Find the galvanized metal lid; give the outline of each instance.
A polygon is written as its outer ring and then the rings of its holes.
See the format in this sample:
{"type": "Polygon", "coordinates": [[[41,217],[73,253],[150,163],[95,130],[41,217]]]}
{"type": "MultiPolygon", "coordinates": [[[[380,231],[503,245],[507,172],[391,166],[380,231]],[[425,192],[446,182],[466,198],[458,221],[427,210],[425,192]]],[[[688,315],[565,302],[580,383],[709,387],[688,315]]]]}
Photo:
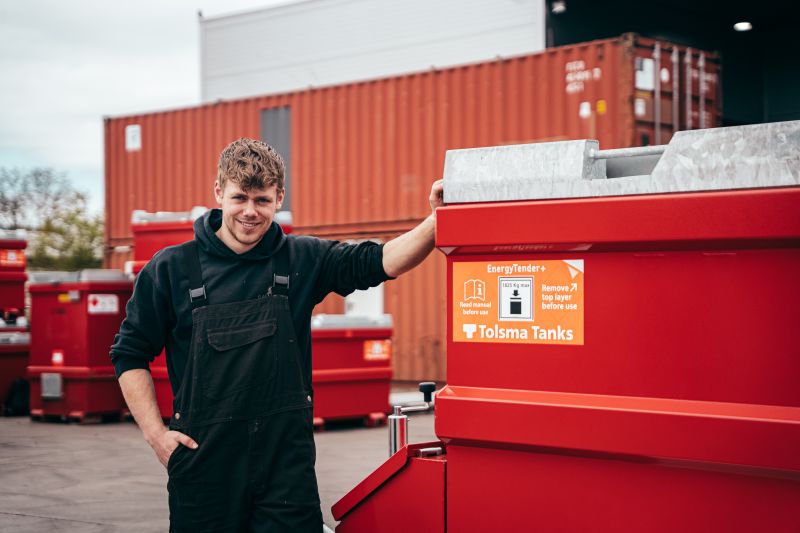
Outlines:
{"type": "Polygon", "coordinates": [[[78,272],[57,271],[28,271],[29,281],[29,285],[39,285],[59,283],[70,283],[77,282],[79,276],[78,272]]]}
{"type": "Polygon", "coordinates": [[[163,211],[153,212],[148,212],[144,210],[133,210],[131,220],[132,224],[140,224],[166,222],[177,222],[192,221],[203,215],[209,209],[204,206],[195,206],[190,211],[170,212],[163,211]]]}
{"type": "Polygon", "coordinates": [[[27,240],[27,234],[26,230],[22,229],[10,230],[0,229],[0,240],[27,240]]]}
{"type": "Polygon", "coordinates": [[[796,186],[800,184],[800,121],[677,132],[668,145],[614,150],[600,150],[598,141],[588,140],[490,147],[447,151],[444,173],[444,199],[446,203],[457,203],[611,196],[694,191],[796,186]]]}
{"type": "Polygon", "coordinates": [[[372,316],[349,315],[339,314],[318,314],[312,317],[311,326],[311,330],[348,329],[380,329],[391,328],[393,324],[392,315],[387,314],[372,316]]]}
{"type": "Polygon", "coordinates": [[[293,219],[291,211],[278,211],[275,215],[274,220],[280,225],[284,226],[288,225],[292,225],[293,219]]]}
{"type": "Polygon", "coordinates": [[[19,344],[30,344],[31,337],[29,332],[0,332],[0,345],[19,344]]]}
{"type": "Polygon", "coordinates": [[[79,272],[78,280],[82,282],[93,281],[130,281],[130,277],[121,270],[117,269],[84,269],[79,272]]]}
{"type": "Polygon", "coordinates": [[[104,281],[108,282],[125,281],[130,281],[130,277],[122,271],[118,269],[86,269],[74,272],[56,271],[33,271],[29,273],[29,285],[39,285],[65,283],[104,281]]]}

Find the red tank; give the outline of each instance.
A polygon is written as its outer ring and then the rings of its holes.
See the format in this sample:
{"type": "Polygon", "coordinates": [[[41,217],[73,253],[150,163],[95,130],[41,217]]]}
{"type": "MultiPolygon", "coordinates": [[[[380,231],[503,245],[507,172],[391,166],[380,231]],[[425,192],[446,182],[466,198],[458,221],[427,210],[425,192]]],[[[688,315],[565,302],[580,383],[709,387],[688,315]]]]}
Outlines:
{"type": "MultiPolygon", "coordinates": [[[[800,122],[678,133],[666,147],[607,151],[582,141],[447,152],[445,172],[445,207],[437,212],[437,247],[447,255],[448,295],[447,385],[436,397],[436,432],[445,451],[439,480],[445,505],[416,498],[430,473],[415,475],[411,459],[382,485],[348,494],[333,510],[345,533],[366,516],[384,516],[369,531],[399,532],[392,518],[408,506],[421,506],[438,519],[405,527],[408,531],[562,531],[735,532],[800,530],[800,387],[800,338],[796,307],[800,297],[800,171],[800,122]]],[[[395,455],[415,455],[407,447],[395,455]]],[[[389,468],[395,456],[374,474],[389,468]]]]}
{"type": "Polygon", "coordinates": [[[5,319],[5,313],[10,310],[25,310],[24,286],[27,279],[25,250],[27,246],[27,240],[25,232],[21,230],[0,230],[0,319],[5,319]]]}
{"type": "Polygon", "coordinates": [[[126,304],[132,293],[132,282],[119,270],[85,270],[80,272],[36,273],[29,286],[31,301],[31,351],[28,375],[30,382],[30,410],[32,418],[39,419],[52,417],[82,421],[101,417],[120,418],[124,405],[123,400],[108,353],[124,316],[126,304]]]}
{"type": "Polygon", "coordinates": [[[313,317],[311,326],[313,354],[312,371],[312,383],[314,390],[314,425],[320,428],[327,420],[363,418],[369,426],[385,422],[388,410],[392,369],[391,363],[392,351],[391,339],[393,332],[391,315],[380,315],[373,317],[319,314],[313,317]]]}

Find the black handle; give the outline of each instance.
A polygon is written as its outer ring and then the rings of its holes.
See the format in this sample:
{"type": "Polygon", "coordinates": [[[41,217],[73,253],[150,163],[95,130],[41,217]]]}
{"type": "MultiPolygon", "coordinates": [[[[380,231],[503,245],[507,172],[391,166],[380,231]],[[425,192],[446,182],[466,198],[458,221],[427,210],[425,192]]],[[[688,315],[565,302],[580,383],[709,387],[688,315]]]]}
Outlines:
{"type": "Polygon", "coordinates": [[[419,385],[419,390],[423,393],[425,402],[432,402],[432,395],[435,390],[436,386],[435,382],[421,382],[419,385]]]}

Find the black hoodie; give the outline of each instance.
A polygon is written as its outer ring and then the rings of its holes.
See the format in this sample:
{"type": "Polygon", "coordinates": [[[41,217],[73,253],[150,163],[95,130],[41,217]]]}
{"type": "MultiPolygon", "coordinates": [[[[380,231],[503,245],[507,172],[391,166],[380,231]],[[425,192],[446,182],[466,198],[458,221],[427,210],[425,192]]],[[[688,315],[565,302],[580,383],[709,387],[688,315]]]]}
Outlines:
{"type": "MultiPolygon", "coordinates": [[[[382,246],[369,242],[353,245],[306,236],[286,235],[275,221],[262,240],[248,252],[239,255],[226,246],[214,233],[221,227],[222,215],[220,209],[213,209],[195,221],[194,229],[209,306],[253,299],[266,292],[272,281],[273,269],[272,257],[281,247],[288,247],[291,272],[289,299],[294,326],[303,360],[303,369],[307,384],[311,382],[311,349],[310,318],[313,307],[332,291],[345,296],[357,289],[367,289],[389,279],[382,267],[382,246]]],[[[127,370],[138,368],[149,369],[149,363],[166,347],[168,372],[173,392],[177,391],[186,367],[192,328],[188,273],[183,263],[184,256],[176,245],[157,253],[138,274],[133,294],[126,307],[126,316],[111,348],[110,355],[118,377],[127,370]]]]}

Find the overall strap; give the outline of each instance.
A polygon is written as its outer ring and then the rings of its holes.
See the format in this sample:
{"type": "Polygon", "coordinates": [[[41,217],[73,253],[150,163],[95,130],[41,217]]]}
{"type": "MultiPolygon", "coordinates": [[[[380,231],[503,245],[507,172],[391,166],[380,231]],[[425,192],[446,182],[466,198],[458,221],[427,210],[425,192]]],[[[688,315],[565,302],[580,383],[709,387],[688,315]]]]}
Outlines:
{"type": "Polygon", "coordinates": [[[268,294],[284,295],[288,297],[290,277],[291,272],[289,264],[289,257],[288,244],[284,241],[283,245],[273,257],[274,268],[273,269],[273,281],[268,290],[268,294]]]}
{"type": "Polygon", "coordinates": [[[184,256],[184,264],[188,271],[189,283],[190,285],[189,296],[191,304],[193,310],[207,305],[207,298],[205,286],[202,279],[201,266],[197,241],[193,240],[184,244],[182,249],[184,256]]]}

